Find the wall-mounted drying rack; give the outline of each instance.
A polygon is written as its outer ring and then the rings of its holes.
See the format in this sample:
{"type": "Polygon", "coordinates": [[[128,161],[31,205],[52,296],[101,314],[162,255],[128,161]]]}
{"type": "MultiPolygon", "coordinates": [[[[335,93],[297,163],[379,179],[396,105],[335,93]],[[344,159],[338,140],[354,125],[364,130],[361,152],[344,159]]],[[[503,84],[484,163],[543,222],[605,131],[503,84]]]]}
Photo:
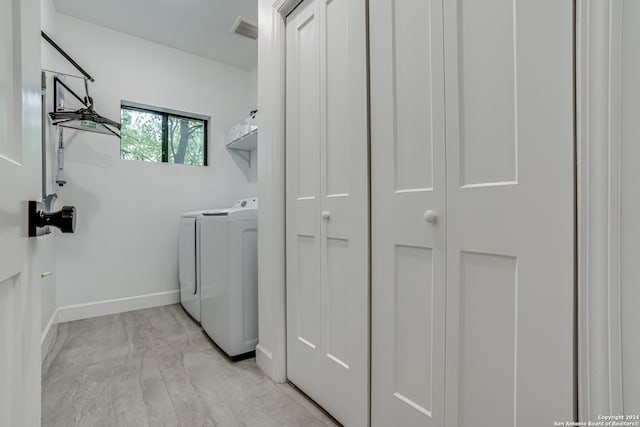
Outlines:
{"type": "Polygon", "coordinates": [[[61,186],[67,183],[64,174],[64,147],[63,128],[99,133],[120,137],[120,123],[101,116],[95,111],[93,99],[89,93],[89,82],[95,82],[94,78],[86,71],[66,52],[42,30],[41,36],[49,44],[75,68],[83,76],[78,76],[47,70],[42,70],[43,136],[42,134],[43,160],[42,170],[43,180],[43,199],[46,192],[46,157],[43,153],[46,153],[46,115],[45,111],[46,101],[45,97],[47,82],[45,73],[53,74],[54,110],[48,114],[51,124],[58,126],[58,168],[56,176],[56,183],[61,186]],[[67,76],[82,80],[86,96],[82,97],[63,81],[63,76],[67,76]],[[67,93],[75,102],[75,108],[70,108],[64,104],[67,93]]]}
{"type": "Polygon", "coordinates": [[[83,99],[57,76],[53,76],[54,90],[54,99],[55,111],[49,114],[52,124],[63,127],[73,129],[112,135],[120,138],[120,124],[114,121],[99,116],[94,110],[91,97],[87,96],[83,99]],[[70,110],[60,106],[65,104],[59,102],[59,94],[63,90],[81,103],[82,108],[70,110]]]}
{"type": "Polygon", "coordinates": [[[87,73],[74,59],[70,56],[55,42],[43,31],[41,31],[41,35],[45,41],[46,41],[57,51],[72,65],[82,74],[86,80],[93,82],[95,81],[92,76],[87,73]]]}
{"type": "Polygon", "coordinates": [[[67,53],[54,41],[45,33],[41,32],[42,37],[75,68],[81,73],[83,77],[72,76],[83,80],[85,92],[85,96],[81,97],[66,84],[56,74],[54,77],[54,111],[48,113],[53,125],[79,130],[113,135],[119,137],[120,123],[101,116],[95,111],[93,100],[89,93],[88,83],[96,80],[87,72],[67,53]],[[64,104],[59,101],[60,94],[63,89],[67,93],[80,102],[80,108],[76,109],[71,109],[65,108],[64,104]]]}

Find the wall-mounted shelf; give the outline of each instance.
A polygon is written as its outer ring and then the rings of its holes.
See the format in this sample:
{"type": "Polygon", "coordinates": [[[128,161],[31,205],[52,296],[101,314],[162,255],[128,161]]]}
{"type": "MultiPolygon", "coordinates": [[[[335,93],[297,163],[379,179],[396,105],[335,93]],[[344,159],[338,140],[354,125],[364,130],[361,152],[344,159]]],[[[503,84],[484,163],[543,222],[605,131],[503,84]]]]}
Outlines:
{"type": "Polygon", "coordinates": [[[227,143],[226,147],[230,149],[249,151],[255,150],[257,147],[257,134],[258,130],[257,129],[239,138],[227,143]]]}
{"type": "Polygon", "coordinates": [[[250,162],[251,152],[257,148],[257,138],[258,130],[256,129],[249,133],[226,144],[227,149],[237,150],[237,154],[239,155],[249,162],[250,162]]]}

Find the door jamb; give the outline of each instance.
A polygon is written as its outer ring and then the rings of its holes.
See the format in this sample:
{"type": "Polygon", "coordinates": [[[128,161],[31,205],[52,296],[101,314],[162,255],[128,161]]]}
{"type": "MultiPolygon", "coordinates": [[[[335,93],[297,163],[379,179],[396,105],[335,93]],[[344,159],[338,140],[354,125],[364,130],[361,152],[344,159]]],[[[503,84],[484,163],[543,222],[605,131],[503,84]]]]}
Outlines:
{"type": "Polygon", "coordinates": [[[256,348],[257,365],[271,378],[277,382],[285,382],[287,378],[286,367],[286,284],[285,169],[285,121],[286,117],[285,102],[286,82],[285,78],[286,16],[303,0],[259,0],[259,23],[258,100],[260,132],[258,136],[258,191],[260,200],[259,215],[259,331],[259,343],[256,348]]]}
{"type": "Polygon", "coordinates": [[[622,414],[622,375],[620,273],[620,146],[622,43],[622,0],[576,0],[576,90],[577,220],[578,274],[577,278],[578,340],[578,421],[597,420],[597,415],[622,414]]]}

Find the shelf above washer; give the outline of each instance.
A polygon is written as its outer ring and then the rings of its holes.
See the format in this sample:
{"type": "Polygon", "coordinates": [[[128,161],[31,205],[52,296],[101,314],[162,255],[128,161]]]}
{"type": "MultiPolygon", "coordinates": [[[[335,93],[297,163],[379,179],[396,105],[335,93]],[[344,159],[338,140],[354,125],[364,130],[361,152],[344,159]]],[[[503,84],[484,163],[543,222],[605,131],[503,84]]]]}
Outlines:
{"type": "Polygon", "coordinates": [[[241,157],[245,160],[250,164],[251,162],[251,152],[257,148],[257,138],[258,128],[249,133],[226,144],[226,148],[233,150],[241,157]]]}
{"type": "Polygon", "coordinates": [[[250,151],[257,149],[257,135],[258,131],[257,129],[245,135],[226,144],[226,148],[235,150],[250,151]]]}

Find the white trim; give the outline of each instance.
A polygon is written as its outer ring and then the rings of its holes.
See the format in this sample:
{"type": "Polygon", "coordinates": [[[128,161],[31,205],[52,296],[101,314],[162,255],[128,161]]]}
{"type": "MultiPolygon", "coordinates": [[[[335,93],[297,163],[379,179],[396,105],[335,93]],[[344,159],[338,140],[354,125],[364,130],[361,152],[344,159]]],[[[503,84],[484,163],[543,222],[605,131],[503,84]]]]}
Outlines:
{"type": "Polygon", "coordinates": [[[211,116],[188,112],[181,111],[168,108],[129,101],[121,100],[121,108],[124,107],[136,108],[146,110],[153,112],[164,113],[171,115],[181,116],[203,121],[211,122],[211,116]]]}
{"type": "Polygon", "coordinates": [[[178,303],[180,300],[180,290],[169,291],[123,298],[81,304],[64,306],[58,308],[58,319],[60,323],[77,320],[113,314],[130,311],[178,303]]]}
{"type": "Polygon", "coordinates": [[[270,378],[277,382],[286,382],[286,322],[285,259],[285,61],[285,16],[299,4],[301,0],[259,0],[258,75],[258,108],[260,112],[258,117],[260,130],[258,137],[258,196],[261,201],[259,207],[259,239],[258,243],[259,263],[259,343],[257,349],[257,364],[270,378]]]}
{"type": "Polygon", "coordinates": [[[273,9],[280,15],[284,18],[296,8],[298,4],[302,3],[302,0],[276,0],[273,4],[273,9]]]}
{"type": "Polygon", "coordinates": [[[56,308],[41,335],[41,361],[43,361],[49,353],[57,335],[58,330],[59,314],[59,310],[60,309],[56,308]]]}
{"type": "Polygon", "coordinates": [[[611,408],[611,414],[623,414],[622,343],[621,279],[620,275],[621,265],[621,182],[620,173],[621,169],[622,121],[622,49],[623,1],[615,0],[610,3],[610,25],[609,62],[610,70],[609,89],[610,93],[609,104],[609,151],[610,155],[609,164],[609,236],[609,298],[608,302],[609,318],[609,355],[610,379],[609,384],[611,408]]]}
{"type": "Polygon", "coordinates": [[[272,353],[268,351],[269,350],[265,348],[259,344],[256,347],[256,360],[258,365],[264,364],[273,363],[273,357],[272,353]]]}
{"type": "Polygon", "coordinates": [[[620,102],[622,3],[617,0],[578,0],[576,4],[576,49],[578,193],[578,396],[580,421],[595,420],[599,414],[622,414],[622,396],[620,306],[620,232],[619,228],[620,220],[620,102]]]}

